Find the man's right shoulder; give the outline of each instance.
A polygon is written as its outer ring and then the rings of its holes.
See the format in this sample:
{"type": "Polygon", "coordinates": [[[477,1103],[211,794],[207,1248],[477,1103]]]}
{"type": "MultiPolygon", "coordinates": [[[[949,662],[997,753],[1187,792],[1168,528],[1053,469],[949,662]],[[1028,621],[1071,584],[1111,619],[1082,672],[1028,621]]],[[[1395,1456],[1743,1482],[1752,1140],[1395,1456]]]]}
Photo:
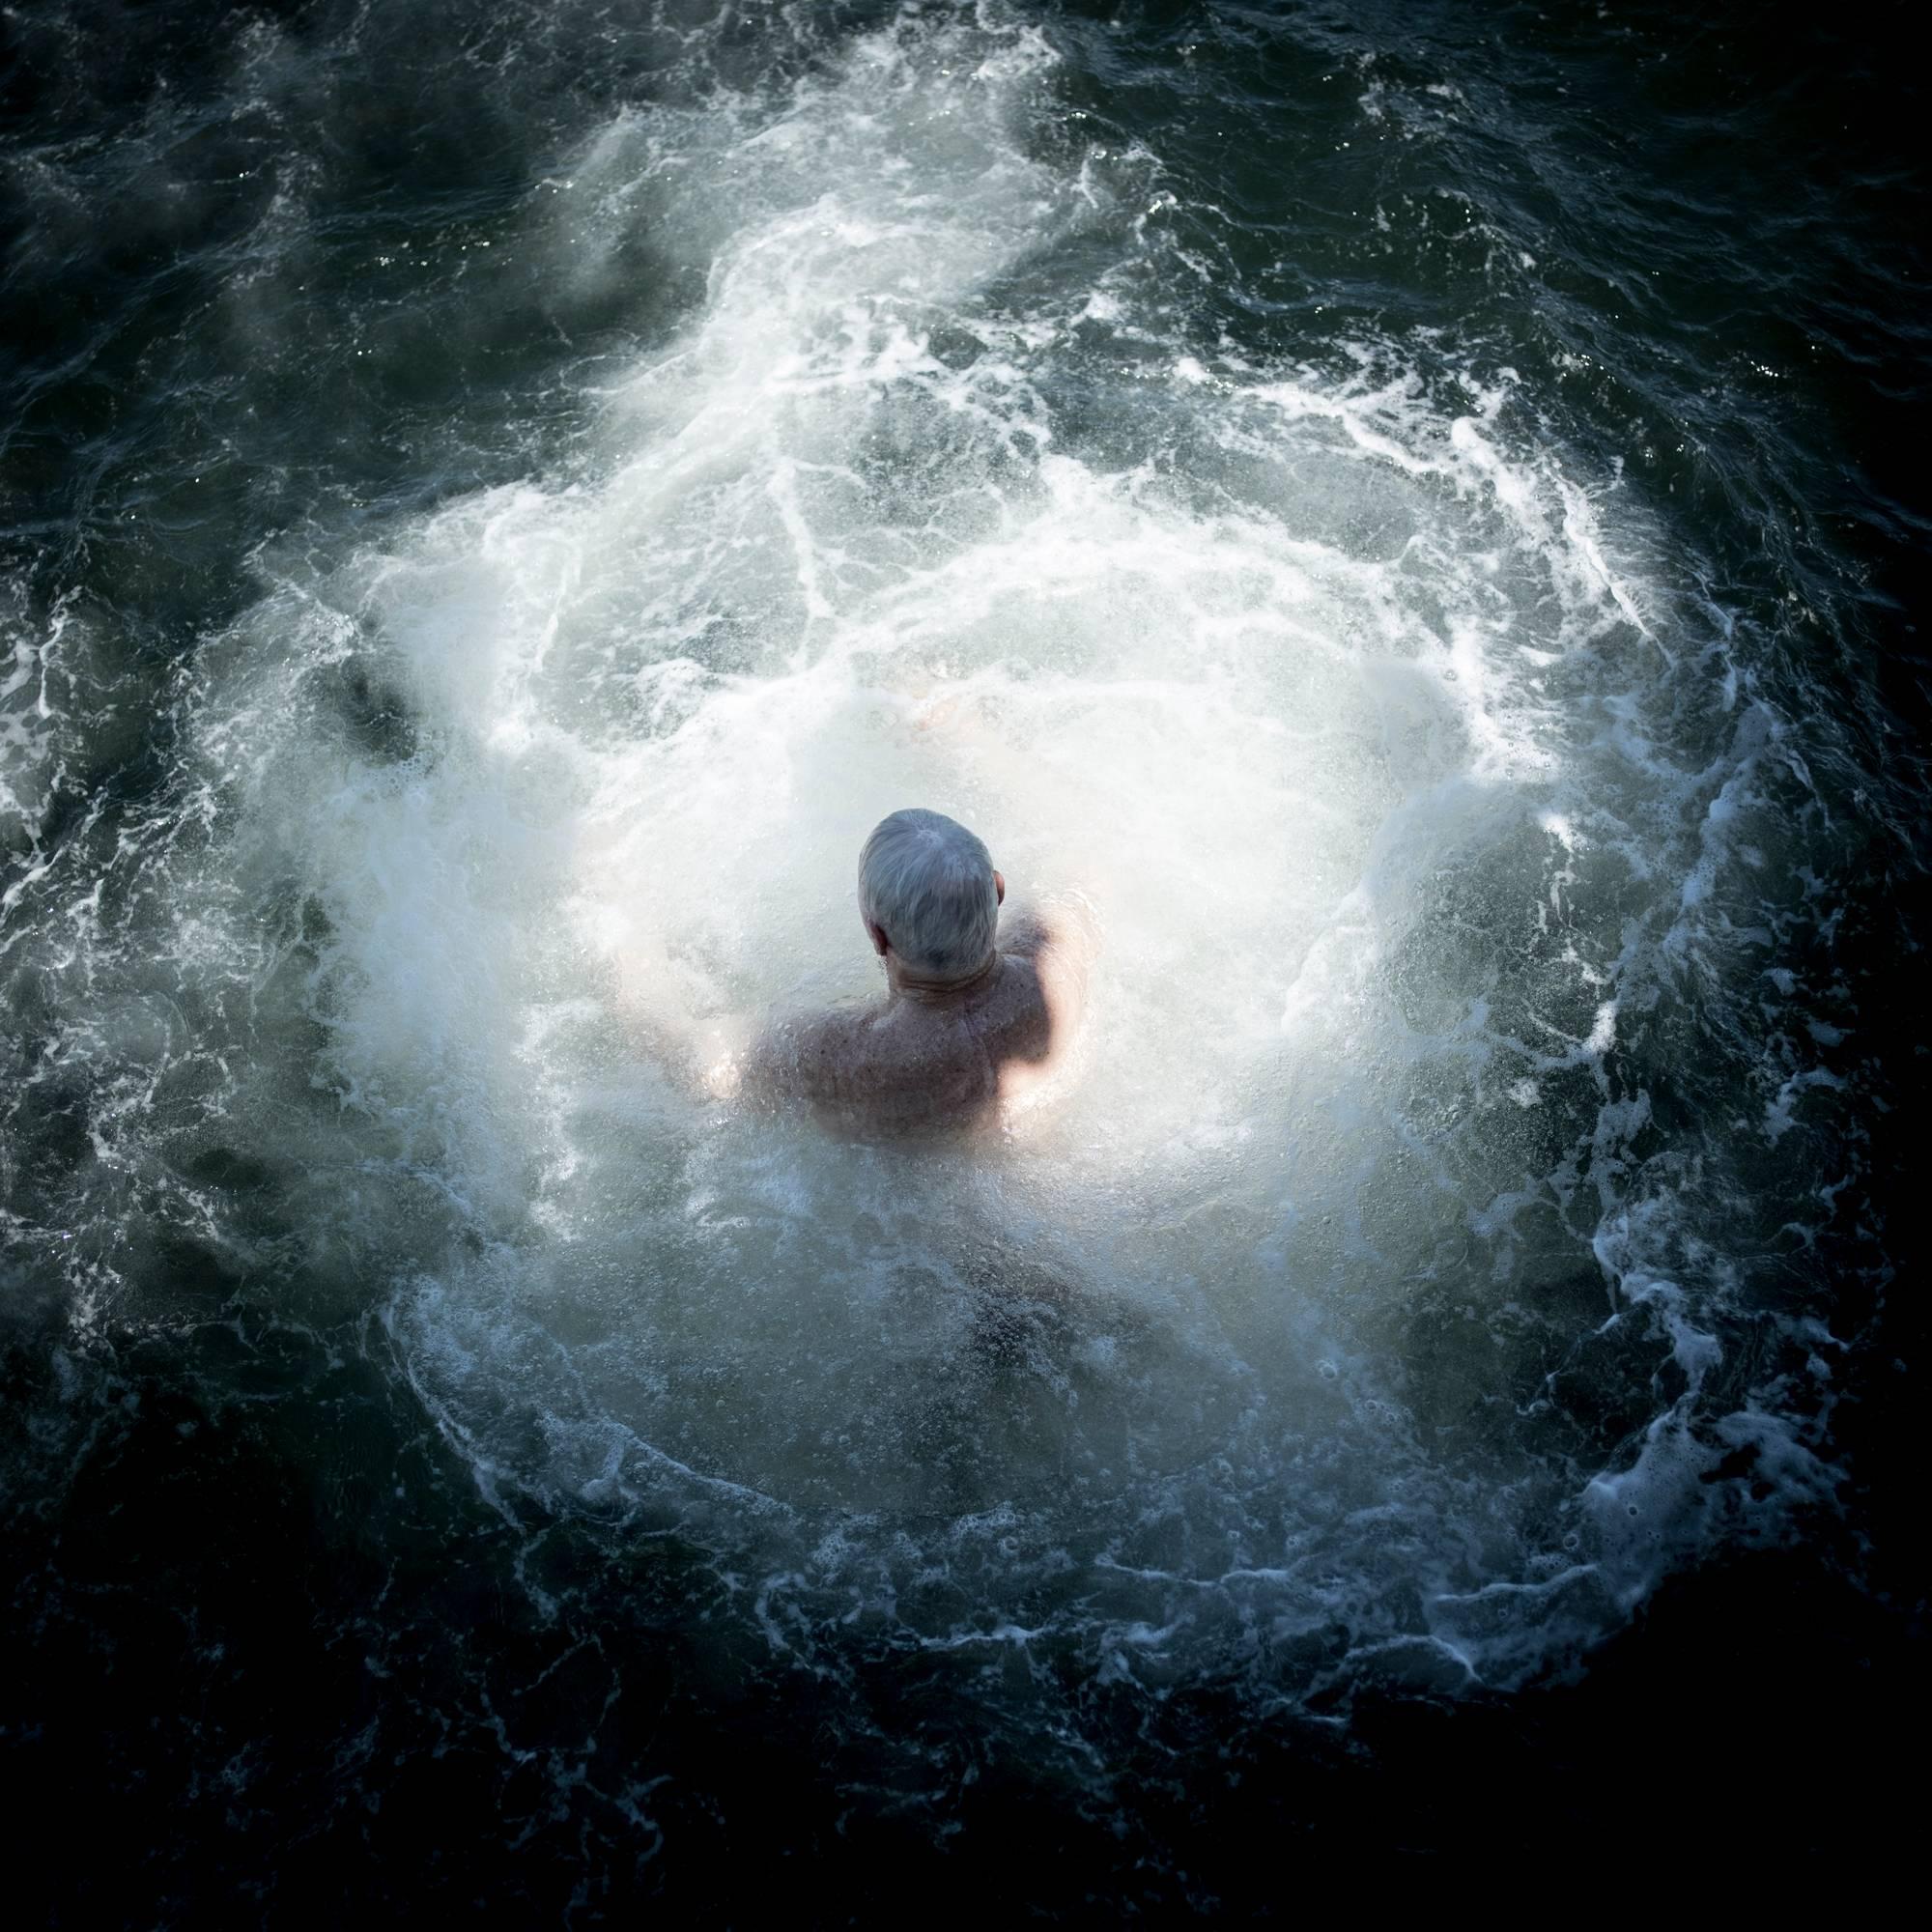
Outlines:
{"type": "Polygon", "coordinates": [[[1101,934],[1098,919],[1084,895],[1070,894],[1046,901],[1026,934],[1032,942],[1020,955],[1034,980],[1050,1020],[1059,1027],[1077,1024],[1085,1003],[1090,974],[1099,951],[1101,934]]]}

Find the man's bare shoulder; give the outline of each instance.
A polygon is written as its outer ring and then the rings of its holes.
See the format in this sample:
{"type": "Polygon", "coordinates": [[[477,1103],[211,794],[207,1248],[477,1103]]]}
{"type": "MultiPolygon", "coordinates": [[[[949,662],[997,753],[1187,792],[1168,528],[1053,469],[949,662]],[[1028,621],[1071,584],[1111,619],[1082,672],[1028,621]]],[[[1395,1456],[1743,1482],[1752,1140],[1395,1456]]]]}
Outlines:
{"type": "Polygon", "coordinates": [[[1070,893],[1044,900],[1038,907],[1015,918],[1001,933],[1001,951],[1028,971],[1054,1024],[1063,1026],[1075,1023],[1084,1008],[1091,971],[1100,950],[1101,930],[1097,916],[1084,894],[1070,893]]]}
{"type": "Polygon", "coordinates": [[[1047,952],[1088,957],[1098,952],[1101,929],[1097,913],[1085,893],[1069,892],[1052,895],[1027,910],[1009,917],[1001,925],[999,943],[1003,952],[1029,957],[1047,952]]]}
{"type": "Polygon", "coordinates": [[[792,1097],[814,1100],[836,1096],[863,1055],[865,1038],[877,1017],[874,1009],[853,1008],[788,1015],[774,1021],[756,1040],[747,1056],[742,1091],[750,1097],[775,1099],[792,1097]]]}

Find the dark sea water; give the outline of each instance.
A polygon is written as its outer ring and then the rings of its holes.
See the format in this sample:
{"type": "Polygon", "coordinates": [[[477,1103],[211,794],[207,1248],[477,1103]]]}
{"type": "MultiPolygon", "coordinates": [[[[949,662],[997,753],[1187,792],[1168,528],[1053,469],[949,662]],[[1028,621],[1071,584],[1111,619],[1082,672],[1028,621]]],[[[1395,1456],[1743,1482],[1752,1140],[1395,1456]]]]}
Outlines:
{"type": "Polygon", "coordinates": [[[1451,1874],[1559,1908],[1683,1853],[1747,1880],[1897,1856],[1913,1814],[1891,1752],[1922,1717],[1921,1113],[1925,1098],[1926,103],[1907,10],[1459,5],[310,5],[70,4],[0,20],[5,403],[0,424],[0,1743],[16,1900],[63,1924],[763,1918],[774,1886],[794,1918],[1252,1916],[1451,1874]],[[867,826],[915,801],[971,819],[1020,892],[1088,885],[1110,934],[1077,1091],[976,1152],[851,1148],[690,1097],[666,1065],[730,1051],[772,1005],[867,990],[849,873],[867,826]]]}

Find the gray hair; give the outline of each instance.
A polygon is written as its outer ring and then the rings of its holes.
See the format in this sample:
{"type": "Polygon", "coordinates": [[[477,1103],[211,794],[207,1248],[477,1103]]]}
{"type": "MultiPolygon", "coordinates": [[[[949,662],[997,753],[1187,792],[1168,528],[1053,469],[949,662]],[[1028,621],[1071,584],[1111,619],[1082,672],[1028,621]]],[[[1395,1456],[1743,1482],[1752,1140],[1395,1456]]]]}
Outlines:
{"type": "Polygon", "coordinates": [[[860,855],[859,896],[863,916],[885,932],[893,950],[910,966],[924,973],[962,977],[980,968],[993,952],[999,905],[991,856],[980,838],[948,816],[926,810],[909,809],[892,813],[871,832],[860,855]]]}

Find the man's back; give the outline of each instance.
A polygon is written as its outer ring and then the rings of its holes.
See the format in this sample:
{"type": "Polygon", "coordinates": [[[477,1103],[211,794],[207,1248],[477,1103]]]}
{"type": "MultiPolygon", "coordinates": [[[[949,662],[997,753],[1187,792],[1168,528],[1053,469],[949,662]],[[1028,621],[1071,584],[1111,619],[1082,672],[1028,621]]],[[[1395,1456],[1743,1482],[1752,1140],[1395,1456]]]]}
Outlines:
{"type": "Polygon", "coordinates": [[[1066,1061],[1084,1010],[1088,973],[1097,943],[1097,925],[1083,902],[1066,901],[1038,916],[1009,922],[988,965],[969,980],[933,987],[894,976],[885,1002],[779,1025],[757,1044],[747,1071],[747,1091],[765,1099],[800,1099],[830,1129],[867,1138],[952,1131],[998,1123],[1007,1108],[1056,1073],[1066,1061]]]}

